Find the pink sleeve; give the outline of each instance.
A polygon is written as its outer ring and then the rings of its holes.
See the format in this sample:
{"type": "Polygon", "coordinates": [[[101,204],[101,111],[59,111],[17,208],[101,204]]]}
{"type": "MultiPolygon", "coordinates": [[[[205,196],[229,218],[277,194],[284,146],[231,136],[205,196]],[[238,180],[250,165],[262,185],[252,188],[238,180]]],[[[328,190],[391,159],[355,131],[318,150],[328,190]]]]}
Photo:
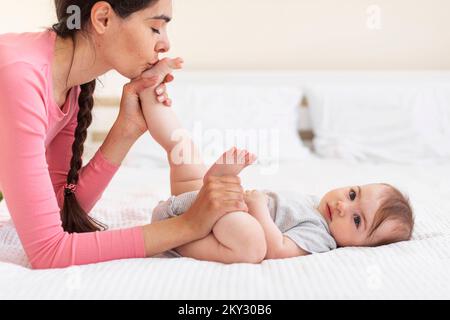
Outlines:
{"type": "MultiPolygon", "coordinates": [[[[45,138],[48,122],[43,91],[45,80],[41,74],[30,65],[19,63],[0,69],[0,163],[0,181],[5,200],[23,246],[33,268],[57,268],[120,259],[145,257],[143,231],[142,227],[119,230],[77,234],[69,234],[61,227],[60,210],[52,183],[46,158],[45,138]]],[[[84,169],[83,176],[84,183],[88,184],[90,177],[98,177],[98,172],[109,166],[99,153],[96,159],[84,169]]],[[[106,179],[91,189],[96,191],[94,197],[82,196],[85,207],[93,205],[101,192],[100,188],[107,182],[115,168],[109,168],[106,179]]],[[[88,193],[91,188],[82,187],[88,193]]]]}
{"type": "MultiPolygon", "coordinates": [[[[119,168],[119,167],[109,162],[103,155],[99,149],[92,159],[79,171],[79,180],[77,185],[76,196],[81,207],[88,213],[89,213],[100,198],[102,194],[119,168]]],[[[72,156],[72,146],[74,139],[74,134],[77,124],[76,113],[67,126],[61,130],[46,149],[46,157],[51,180],[56,194],[59,206],[62,208],[64,197],[64,187],[70,167],[70,163],[72,156]]]]}

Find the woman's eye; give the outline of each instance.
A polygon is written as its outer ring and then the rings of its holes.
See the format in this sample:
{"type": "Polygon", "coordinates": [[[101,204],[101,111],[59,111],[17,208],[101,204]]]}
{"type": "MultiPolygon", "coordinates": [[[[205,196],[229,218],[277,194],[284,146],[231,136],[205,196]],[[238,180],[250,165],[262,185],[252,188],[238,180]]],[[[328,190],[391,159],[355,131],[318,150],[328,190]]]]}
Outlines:
{"type": "Polygon", "coordinates": [[[354,222],[357,228],[358,228],[361,223],[361,217],[359,215],[355,215],[353,219],[354,219],[354,222]]]}
{"type": "Polygon", "coordinates": [[[352,188],[349,193],[350,199],[353,201],[356,197],[356,193],[352,188]]]}
{"type": "Polygon", "coordinates": [[[152,28],[152,31],[158,34],[160,34],[160,31],[158,29],[152,28]]]}

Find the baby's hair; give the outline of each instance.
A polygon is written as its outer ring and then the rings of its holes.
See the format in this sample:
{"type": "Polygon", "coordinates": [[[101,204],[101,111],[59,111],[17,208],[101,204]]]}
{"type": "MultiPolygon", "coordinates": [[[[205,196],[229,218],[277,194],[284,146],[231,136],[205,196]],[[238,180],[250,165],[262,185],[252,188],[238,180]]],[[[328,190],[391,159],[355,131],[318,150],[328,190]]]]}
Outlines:
{"type": "Polygon", "coordinates": [[[381,238],[371,242],[371,246],[377,246],[384,245],[396,242],[410,240],[411,238],[414,226],[414,222],[413,211],[410,204],[409,198],[392,185],[383,183],[381,184],[389,188],[385,195],[380,206],[375,214],[373,222],[368,235],[369,239],[372,238],[375,232],[384,222],[389,220],[398,222],[394,230],[381,238]]]}

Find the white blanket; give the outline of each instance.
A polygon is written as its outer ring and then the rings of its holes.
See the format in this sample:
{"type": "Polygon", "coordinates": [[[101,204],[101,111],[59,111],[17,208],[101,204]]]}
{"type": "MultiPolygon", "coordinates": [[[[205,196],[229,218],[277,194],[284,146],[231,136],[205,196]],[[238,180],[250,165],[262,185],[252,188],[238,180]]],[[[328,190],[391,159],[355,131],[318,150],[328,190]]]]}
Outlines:
{"type": "MultiPolygon", "coordinates": [[[[38,271],[30,270],[13,227],[9,224],[0,228],[0,299],[20,298],[33,299],[280,299],[333,299],[337,298],[374,299],[405,298],[409,299],[450,298],[450,198],[450,164],[432,167],[388,165],[349,164],[338,160],[325,160],[314,157],[303,162],[283,164],[274,176],[261,175],[257,167],[250,168],[241,175],[246,188],[288,189],[320,195],[334,187],[383,181],[394,184],[409,194],[416,214],[416,228],[411,241],[375,248],[344,248],[325,253],[290,259],[265,261],[259,265],[238,264],[232,265],[196,261],[188,258],[159,258],[123,260],[64,269],[38,271]]],[[[169,196],[168,169],[144,164],[140,168],[122,167],[94,210],[95,216],[113,228],[142,224],[150,221],[151,209],[161,200],[169,196]]],[[[5,213],[5,207],[3,202],[0,206],[0,215],[5,213]]]]}

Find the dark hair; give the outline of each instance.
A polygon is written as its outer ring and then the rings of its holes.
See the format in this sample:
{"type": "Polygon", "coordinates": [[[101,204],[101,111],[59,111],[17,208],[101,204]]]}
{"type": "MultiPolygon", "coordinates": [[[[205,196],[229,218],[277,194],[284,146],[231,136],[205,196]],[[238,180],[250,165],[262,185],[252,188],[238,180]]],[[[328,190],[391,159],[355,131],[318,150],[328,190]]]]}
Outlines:
{"type": "MultiPolygon", "coordinates": [[[[79,106],[79,110],[77,118],[78,123],[75,132],[75,138],[72,147],[72,158],[70,164],[70,169],[67,176],[67,185],[77,185],[79,177],[79,171],[82,166],[82,157],[88,128],[92,121],[92,117],[91,112],[94,104],[93,95],[95,89],[96,81],[95,79],[90,82],[80,86],[81,90],[78,101],[79,106]]],[[[89,26],[92,7],[101,0],[55,0],[56,11],[58,22],[52,26],[52,30],[60,37],[66,39],[71,37],[75,47],[75,34],[78,32],[86,32],[89,26]],[[69,7],[74,6],[79,7],[80,19],[80,29],[74,29],[68,23],[72,13],[69,7]]],[[[64,204],[61,211],[62,225],[65,231],[72,233],[76,232],[78,233],[105,230],[106,226],[100,223],[91,217],[82,209],[77,200],[74,190],[65,187],[64,194],[64,204]]],[[[136,12],[155,4],[159,0],[104,0],[110,4],[116,14],[124,19],[136,12]]]]}
{"type": "Polygon", "coordinates": [[[399,191],[398,189],[391,185],[382,183],[382,185],[388,187],[388,190],[380,205],[380,206],[375,214],[373,222],[368,234],[369,238],[373,236],[376,230],[387,220],[394,220],[398,222],[398,224],[393,231],[387,234],[387,235],[372,242],[371,245],[374,246],[384,245],[396,242],[410,240],[413,232],[414,224],[413,210],[412,209],[408,198],[399,191]]]}

